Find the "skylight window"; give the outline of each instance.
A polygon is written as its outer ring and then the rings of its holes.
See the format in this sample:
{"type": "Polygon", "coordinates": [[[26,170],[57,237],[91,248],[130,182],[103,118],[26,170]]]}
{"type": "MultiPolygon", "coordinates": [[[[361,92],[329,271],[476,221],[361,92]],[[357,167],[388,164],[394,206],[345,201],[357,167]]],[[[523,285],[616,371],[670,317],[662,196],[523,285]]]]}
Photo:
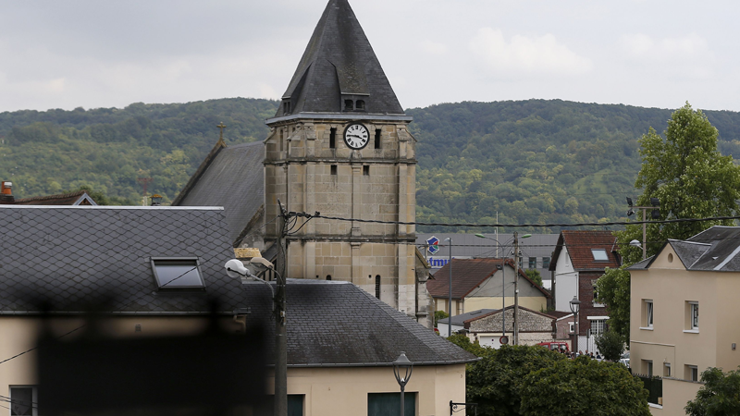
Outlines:
{"type": "Polygon", "coordinates": [[[200,272],[198,261],[196,258],[151,258],[152,267],[158,288],[163,290],[174,289],[204,289],[205,285],[200,272]]]}
{"type": "Polygon", "coordinates": [[[608,256],[605,249],[601,248],[603,249],[591,249],[593,257],[595,261],[608,261],[608,256]]]}

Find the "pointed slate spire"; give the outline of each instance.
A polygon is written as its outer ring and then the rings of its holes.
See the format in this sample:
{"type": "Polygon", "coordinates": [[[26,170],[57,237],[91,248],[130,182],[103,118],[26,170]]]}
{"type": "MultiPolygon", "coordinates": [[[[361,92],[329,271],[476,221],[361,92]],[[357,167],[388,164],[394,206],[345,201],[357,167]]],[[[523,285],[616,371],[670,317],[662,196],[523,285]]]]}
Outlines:
{"type": "Polygon", "coordinates": [[[318,23],[294,75],[282,99],[282,103],[274,117],[280,117],[303,113],[319,113],[403,115],[404,111],[397,99],[371,46],[353,12],[347,0],[330,0],[321,18],[318,23]]]}

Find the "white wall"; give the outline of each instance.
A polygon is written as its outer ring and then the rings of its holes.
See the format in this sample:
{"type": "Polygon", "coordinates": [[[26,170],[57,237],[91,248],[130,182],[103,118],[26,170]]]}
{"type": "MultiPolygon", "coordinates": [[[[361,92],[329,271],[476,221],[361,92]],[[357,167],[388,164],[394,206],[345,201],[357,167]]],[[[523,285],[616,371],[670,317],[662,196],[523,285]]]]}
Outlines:
{"type": "Polygon", "coordinates": [[[555,311],[570,312],[570,301],[577,295],[578,273],[575,272],[566,247],[564,247],[560,254],[557,261],[555,273],[555,311]]]}

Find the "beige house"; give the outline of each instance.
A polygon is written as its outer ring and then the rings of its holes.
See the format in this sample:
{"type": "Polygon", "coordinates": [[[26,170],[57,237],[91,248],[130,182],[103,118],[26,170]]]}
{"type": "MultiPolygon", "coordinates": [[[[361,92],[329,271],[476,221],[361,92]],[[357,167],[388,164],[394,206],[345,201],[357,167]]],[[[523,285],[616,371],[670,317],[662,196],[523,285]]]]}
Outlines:
{"type": "MultiPolygon", "coordinates": [[[[480,309],[500,309],[505,306],[510,306],[514,304],[514,287],[515,271],[513,259],[479,258],[477,259],[454,259],[436,272],[433,279],[427,282],[427,289],[434,300],[435,310],[447,312],[450,293],[450,264],[452,272],[452,286],[451,291],[453,316],[480,309]]],[[[519,306],[534,310],[546,310],[548,301],[551,297],[550,293],[529,279],[521,268],[519,271],[519,306]]]]}
{"type": "MultiPolygon", "coordinates": [[[[53,334],[71,340],[87,332],[80,312],[95,304],[107,316],[100,328],[107,336],[124,338],[192,334],[202,331],[214,311],[222,328],[231,333],[243,333],[257,326],[268,327],[265,345],[274,343],[271,292],[265,284],[229,278],[223,265],[234,256],[222,207],[182,207],[34,206],[0,205],[0,228],[4,255],[0,272],[0,360],[4,360],[0,374],[0,391],[17,414],[42,415],[44,402],[37,383],[35,340],[44,308],[54,314],[53,334]]],[[[408,404],[420,415],[449,413],[449,401],[465,402],[465,364],[476,358],[420,325],[415,320],[349,282],[300,279],[289,279],[287,294],[288,392],[292,415],[354,414],[371,416],[401,400],[391,365],[403,350],[415,367],[406,391],[408,404]]],[[[264,383],[264,394],[271,395],[273,383],[269,371],[264,383]]],[[[269,399],[267,407],[253,406],[251,415],[269,414],[269,399]]],[[[213,368],[207,376],[217,376],[226,369],[213,368]]],[[[253,364],[269,365],[272,361],[268,358],[253,364]]],[[[136,350],[125,355],[136,356],[136,350]]]]}
{"type": "Polygon", "coordinates": [[[740,363],[740,351],[736,348],[740,340],[740,327],[736,324],[740,318],[736,296],[740,291],[740,228],[715,226],[686,240],[669,240],[656,255],[629,268],[631,275],[630,364],[633,372],[663,377],[663,393],[659,403],[651,403],[652,414],[671,415],[684,414],[683,409],[688,401],[694,399],[702,385],[699,381],[702,372],[710,367],[719,367],[727,371],[736,369],[740,363]]]}

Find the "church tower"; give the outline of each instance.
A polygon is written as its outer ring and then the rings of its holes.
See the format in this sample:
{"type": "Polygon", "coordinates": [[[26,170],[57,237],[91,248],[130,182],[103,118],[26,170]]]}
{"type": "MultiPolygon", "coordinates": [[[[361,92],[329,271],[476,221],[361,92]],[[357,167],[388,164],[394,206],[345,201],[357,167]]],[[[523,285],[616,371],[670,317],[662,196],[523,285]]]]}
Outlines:
{"type": "MultiPolygon", "coordinates": [[[[376,56],[347,0],[330,0],[312,36],[275,116],[266,122],[272,131],[266,140],[265,177],[265,242],[276,241],[278,230],[277,221],[271,221],[279,215],[278,199],[291,211],[312,213],[319,211],[322,215],[355,219],[409,222],[415,221],[415,140],[406,128],[413,119],[405,114],[376,56]]],[[[417,312],[418,285],[415,270],[415,226],[312,219],[296,233],[287,237],[286,273],[288,277],[351,281],[388,304],[413,317],[417,312]]]]}

